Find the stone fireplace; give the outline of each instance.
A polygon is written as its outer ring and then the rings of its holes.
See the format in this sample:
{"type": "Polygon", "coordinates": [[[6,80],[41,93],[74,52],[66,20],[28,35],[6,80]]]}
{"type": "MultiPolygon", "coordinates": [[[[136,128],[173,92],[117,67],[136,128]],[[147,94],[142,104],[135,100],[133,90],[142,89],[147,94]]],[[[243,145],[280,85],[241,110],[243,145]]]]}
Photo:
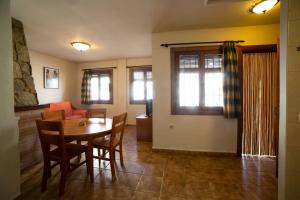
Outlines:
{"type": "Polygon", "coordinates": [[[19,129],[19,143],[22,179],[25,171],[33,168],[39,164],[42,160],[42,151],[40,145],[37,131],[35,123],[36,119],[41,119],[41,113],[45,107],[48,107],[48,105],[37,105],[39,104],[35,87],[34,80],[32,74],[32,68],[30,63],[30,59],[23,26],[22,22],[13,18],[12,19],[13,53],[13,63],[14,85],[14,96],[15,114],[19,119],[18,125],[19,129]]]}
{"type": "Polygon", "coordinates": [[[14,101],[15,107],[31,106],[38,105],[38,100],[36,91],[32,74],[32,69],[31,67],[29,53],[27,45],[22,22],[13,18],[12,19],[12,25],[13,47],[13,61],[14,83],[14,101]]]}

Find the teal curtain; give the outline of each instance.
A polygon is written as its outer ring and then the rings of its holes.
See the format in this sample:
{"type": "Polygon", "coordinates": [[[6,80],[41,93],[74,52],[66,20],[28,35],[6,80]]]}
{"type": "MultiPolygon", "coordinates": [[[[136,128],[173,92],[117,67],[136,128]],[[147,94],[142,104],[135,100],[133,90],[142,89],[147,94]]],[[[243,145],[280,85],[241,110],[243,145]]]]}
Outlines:
{"type": "Polygon", "coordinates": [[[240,90],[239,84],[238,73],[238,57],[236,47],[234,42],[228,41],[230,42],[225,42],[223,46],[223,63],[222,67],[223,77],[223,87],[224,103],[224,107],[223,109],[224,113],[224,117],[229,118],[238,118],[241,112],[240,90]]]}
{"type": "Polygon", "coordinates": [[[88,70],[86,71],[85,71],[83,76],[81,90],[81,104],[90,104],[91,102],[91,79],[92,73],[88,70]]]}

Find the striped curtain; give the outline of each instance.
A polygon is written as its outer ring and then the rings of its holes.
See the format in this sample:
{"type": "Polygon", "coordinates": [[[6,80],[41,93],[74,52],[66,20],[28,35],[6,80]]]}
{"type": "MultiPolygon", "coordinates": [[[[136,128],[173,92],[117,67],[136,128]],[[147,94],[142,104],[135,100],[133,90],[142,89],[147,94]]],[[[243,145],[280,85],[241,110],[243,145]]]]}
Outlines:
{"type": "Polygon", "coordinates": [[[81,90],[81,104],[90,104],[91,102],[91,75],[92,75],[90,71],[85,71],[83,76],[81,90]]]}
{"type": "Polygon", "coordinates": [[[222,71],[224,76],[223,77],[223,85],[224,105],[223,109],[224,111],[224,116],[227,118],[237,118],[240,114],[241,111],[240,92],[238,74],[238,70],[237,51],[234,42],[228,41],[230,42],[225,42],[223,46],[223,59],[222,71]]]}
{"type": "Polygon", "coordinates": [[[276,156],[276,137],[278,129],[278,115],[276,110],[278,109],[279,85],[279,75],[278,58],[276,52],[268,53],[251,53],[243,54],[243,121],[244,119],[243,128],[243,154],[258,155],[265,155],[276,156]]]}

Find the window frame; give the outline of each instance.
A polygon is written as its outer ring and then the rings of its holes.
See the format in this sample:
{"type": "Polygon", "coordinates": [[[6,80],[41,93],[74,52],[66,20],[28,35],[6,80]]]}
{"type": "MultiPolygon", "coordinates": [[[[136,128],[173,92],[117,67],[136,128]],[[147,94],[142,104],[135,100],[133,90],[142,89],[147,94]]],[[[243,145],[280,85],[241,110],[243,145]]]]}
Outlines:
{"type": "Polygon", "coordinates": [[[170,49],[171,57],[171,114],[174,115],[223,115],[223,107],[206,107],[203,105],[205,97],[204,91],[205,85],[204,81],[205,71],[210,71],[212,72],[217,70],[213,68],[205,68],[205,61],[204,56],[209,53],[214,54],[222,54],[222,46],[199,46],[197,47],[174,47],[170,49]],[[179,107],[179,70],[180,72],[179,63],[179,55],[198,55],[199,68],[195,69],[187,69],[189,70],[198,71],[200,77],[199,80],[199,106],[191,107],[188,106],[184,107],[179,107]]]}
{"type": "MultiPolygon", "coordinates": [[[[97,75],[100,78],[102,74],[103,75],[108,75],[108,76],[110,80],[109,89],[110,95],[110,99],[108,100],[100,100],[102,99],[96,100],[90,100],[90,103],[93,104],[113,104],[113,69],[102,69],[104,70],[100,69],[102,70],[91,70],[92,77],[93,75],[97,75]]],[[[99,96],[100,94],[100,79],[99,80],[99,96]]]]}
{"type": "MultiPolygon", "coordinates": [[[[130,67],[129,70],[129,75],[130,73],[129,79],[129,83],[130,89],[129,94],[130,92],[130,104],[146,104],[147,98],[147,85],[146,87],[147,78],[146,73],[150,71],[152,74],[152,66],[150,65],[148,66],[134,67],[130,67]],[[134,82],[133,76],[134,72],[143,72],[144,74],[144,100],[134,100],[133,97],[133,80],[134,82]]],[[[151,78],[153,84],[153,77],[152,79],[151,78]]]]}

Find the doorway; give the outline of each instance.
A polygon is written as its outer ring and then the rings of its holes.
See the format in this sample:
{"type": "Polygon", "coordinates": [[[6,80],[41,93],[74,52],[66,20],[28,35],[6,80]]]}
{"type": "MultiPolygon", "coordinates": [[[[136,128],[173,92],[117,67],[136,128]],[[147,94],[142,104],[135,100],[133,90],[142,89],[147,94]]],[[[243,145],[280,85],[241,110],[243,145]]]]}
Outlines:
{"type": "Polygon", "coordinates": [[[242,113],[239,119],[238,128],[238,155],[263,156],[278,156],[278,140],[279,104],[279,69],[277,49],[277,45],[258,45],[256,46],[246,46],[240,47],[239,54],[240,78],[242,106],[242,113]]]}

